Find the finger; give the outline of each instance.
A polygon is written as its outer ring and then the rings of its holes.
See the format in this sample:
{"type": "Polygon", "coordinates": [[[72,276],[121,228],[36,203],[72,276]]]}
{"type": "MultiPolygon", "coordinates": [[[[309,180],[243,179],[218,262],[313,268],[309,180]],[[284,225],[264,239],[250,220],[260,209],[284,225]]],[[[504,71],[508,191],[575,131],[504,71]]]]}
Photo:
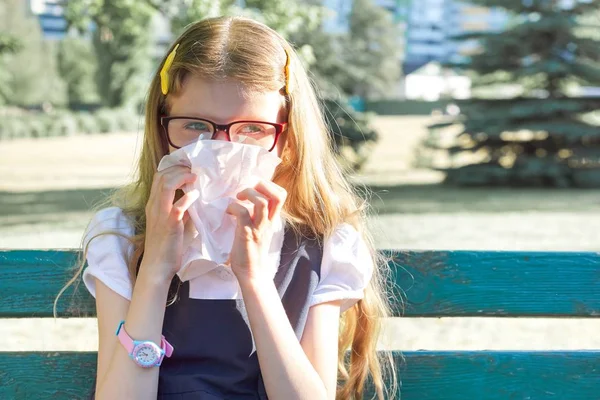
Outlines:
{"type": "Polygon", "coordinates": [[[190,168],[185,166],[181,166],[172,166],[160,171],[155,172],[154,174],[150,193],[157,193],[163,176],[173,172],[174,171],[190,172],[190,168]]]}
{"type": "MultiPolygon", "coordinates": [[[[162,187],[166,181],[170,181],[173,175],[181,174],[190,173],[189,167],[181,166],[173,166],[160,171],[159,171],[154,174],[148,202],[149,207],[155,212],[159,212],[164,209],[161,201],[163,192],[162,187]]],[[[174,203],[172,202],[173,198],[171,198],[170,204],[174,203]]]]}
{"type": "Polygon", "coordinates": [[[283,188],[273,182],[265,180],[262,180],[253,188],[258,192],[262,194],[268,198],[270,205],[269,216],[269,220],[272,220],[274,216],[279,215],[287,197],[287,191],[283,188]]]}
{"type": "Polygon", "coordinates": [[[186,215],[188,209],[200,196],[199,190],[191,190],[183,196],[176,202],[172,206],[171,214],[175,219],[179,221],[184,219],[184,215],[186,215]]]}
{"type": "Polygon", "coordinates": [[[252,217],[253,222],[255,227],[260,229],[269,221],[267,217],[269,213],[269,199],[265,196],[254,189],[248,188],[238,193],[237,198],[242,201],[247,200],[253,203],[254,207],[254,211],[252,217]]]}
{"type": "Polygon", "coordinates": [[[189,171],[185,172],[181,170],[175,170],[167,173],[162,177],[159,188],[160,194],[158,201],[160,209],[166,212],[170,212],[172,208],[175,195],[175,192],[186,184],[193,184],[197,178],[197,176],[189,171]]]}
{"type": "Polygon", "coordinates": [[[233,202],[229,204],[226,210],[226,213],[235,217],[238,222],[238,226],[245,226],[252,227],[253,225],[249,210],[244,206],[237,202],[233,202]]]}

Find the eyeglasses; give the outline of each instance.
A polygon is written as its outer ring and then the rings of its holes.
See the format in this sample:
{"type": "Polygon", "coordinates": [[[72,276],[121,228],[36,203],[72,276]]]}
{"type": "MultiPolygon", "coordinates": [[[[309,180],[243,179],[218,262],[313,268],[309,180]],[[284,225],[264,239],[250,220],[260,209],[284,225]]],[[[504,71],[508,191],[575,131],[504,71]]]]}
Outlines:
{"type": "Polygon", "coordinates": [[[213,140],[219,131],[225,132],[228,141],[261,146],[269,151],[274,149],[280,135],[287,128],[287,123],[274,123],[258,121],[235,121],[225,125],[220,125],[208,120],[196,118],[180,116],[167,117],[163,116],[160,120],[165,132],[169,144],[175,148],[180,148],[193,143],[199,140],[213,140]]]}

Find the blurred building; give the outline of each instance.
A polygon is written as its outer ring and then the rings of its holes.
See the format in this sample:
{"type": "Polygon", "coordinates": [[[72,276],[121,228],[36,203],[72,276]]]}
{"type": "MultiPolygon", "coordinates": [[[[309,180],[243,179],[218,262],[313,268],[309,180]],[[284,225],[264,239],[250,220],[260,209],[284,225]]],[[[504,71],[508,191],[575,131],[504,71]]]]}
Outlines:
{"type": "MultiPolygon", "coordinates": [[[[402,48],[400,60],[404,75],[408,77],[412,73],[411,81],[420,82],[432,73],[438,67],[422,68],[430,63],[451,61],[460,62],[478,50],[476,41],[459,42],[452,39],[456,36],[470,32],[499,31],[505,28],[509,19],[508,15],[499,9],[477,6],[461,0],[373,0],[376,4],[388,10],[392,15],[399,28],[398,46],[402,48]]],[[[332,11],[331,16],[325,22],[324,28],[329,32],[338,33],[347,32],[349,27],[349,15],[352,8],[352,0],[323,0],[323,5],[332,11]]],[[[405,87],[405,82],[398,82],[397,89],[398,97],[417,97],[418,88],[412,91],[405,87]]],[[[452,77],[451,81],[461,81],[456,77],[452,77]]],[[[430,81],[434,82],[438,78],[430,77],[430,81]]]]}
{"type": "Polygon", "coordinates": [[[416,100],[435,101],[452,98],[457,99],[466,99],[471,97],[471,78],[461,75],[449,68],[444,68],[438,61],[433,61],[406,75],[404,84],[405,88],[405,98],[411,100],[416,100]]]}
{"type": "MultiPolygon", "coordinates": [[[[483,31],[498,31],[505,28],[509,18],[507,14],[499,9],[477,6],[461,0],[374,0],[375,3],[390,11],[399,27],[399,44],[403,49],[403,73],[408,74],[433,61],[460,61],[477,50],[477,42],[458,43],[451,38],[464,33],[483,31]]],[[[332,16],[325,21],[324,27],[328,32],[346,33],[350,24],[348,19],[352,6],[352,0],[323,0],[323,5],[332,11],[332,16]]]]}
{"type": "Polygon", "coordinates": [[[477,43],[473,41],[460,43],[452,39],[456,36],[469,32],[499,31],[505,28],[509,19],[508,15],[499,9],[478,6],[457,0],[412,0],[408,6],[406,22],[406,51],[404,63],[404,72],[408,74],[433,61],[461,61],[477,50],[477,43]]]}
{"type": "Polygon", "coordinates": [[[27,0],[26,4],[30,12],[38,17],[44,38],[49,39],[62,39],[66,35],[67,29],[67,23],[64,17],[64,12],[63,5],[65,0],[27,0]]]}

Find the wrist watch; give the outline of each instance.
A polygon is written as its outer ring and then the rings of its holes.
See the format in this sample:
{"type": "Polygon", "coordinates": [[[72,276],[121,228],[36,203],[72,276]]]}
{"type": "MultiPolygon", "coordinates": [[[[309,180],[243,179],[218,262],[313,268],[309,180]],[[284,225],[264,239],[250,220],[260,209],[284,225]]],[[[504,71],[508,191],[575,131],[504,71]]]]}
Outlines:
{"type": "Polygon", "coordinates": [[[151,341],[140,341],[134,340],[128,335],[123,326],[125,321],[121,321],[117,329],[116,334],[120,342],[127,351],[131,359],[139,366],[145,368],[160,366],[164,357],[164,356],[169,357],[172,355],[174,348],[162,335],[160,347],[151,341]]]}

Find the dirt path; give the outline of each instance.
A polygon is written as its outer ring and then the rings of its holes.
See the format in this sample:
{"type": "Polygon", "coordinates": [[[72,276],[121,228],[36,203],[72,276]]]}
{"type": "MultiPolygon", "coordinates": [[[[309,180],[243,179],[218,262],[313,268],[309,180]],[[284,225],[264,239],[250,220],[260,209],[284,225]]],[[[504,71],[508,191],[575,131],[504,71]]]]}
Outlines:
{"type": "Polygon", "coordinates": [[[113,187],[124,184],[130,178],[135,158],[138,153],[138,135],[130,133],[49,138],[43,139],[26,139],[0,142],[0,191],[17,192],[31,192],[113,187]]]}

